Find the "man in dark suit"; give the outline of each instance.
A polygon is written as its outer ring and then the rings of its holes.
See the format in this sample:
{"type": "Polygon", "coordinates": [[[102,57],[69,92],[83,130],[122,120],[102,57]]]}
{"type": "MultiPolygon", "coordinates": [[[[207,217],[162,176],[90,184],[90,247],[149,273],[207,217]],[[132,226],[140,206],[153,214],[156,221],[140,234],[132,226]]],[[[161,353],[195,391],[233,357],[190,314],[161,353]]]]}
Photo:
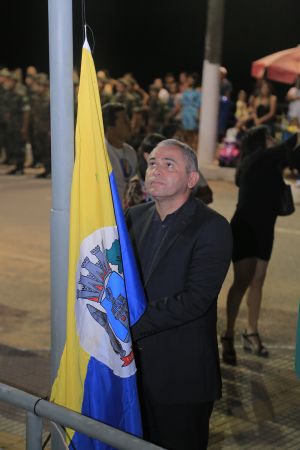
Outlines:
{"type": "Polygon", "coordinates": [[[139,321],[132,327],[132,335],[136,346],[135,353],[137,365],[145,439],[169,449],[192,450],[207,449],[209,422],[215,400],[221,397],[221,381],[216,329],[217,313],[217,298],[230,263],[232,242],[230,227],[224,218],[190,195],[199,178],[196,155],[190,147],[174,139],[170,139],[161,142],[150,154],[146,176],[146,188],[155,201],[130,208],[127,214],[127,223],[141,271],[148,303],[146,311],[139,321]]]}

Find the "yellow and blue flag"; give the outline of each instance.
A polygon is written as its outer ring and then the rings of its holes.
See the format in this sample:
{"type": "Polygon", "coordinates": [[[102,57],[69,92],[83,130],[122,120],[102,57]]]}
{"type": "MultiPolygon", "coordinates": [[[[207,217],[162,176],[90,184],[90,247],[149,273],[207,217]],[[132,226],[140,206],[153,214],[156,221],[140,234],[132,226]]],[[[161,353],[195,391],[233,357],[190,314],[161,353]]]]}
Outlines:
{"type": "MultiPolygon", "coordinates": [[[[115,427],[138,436],[142,435],[141,422],[135,373],[136,369],[129,326],[133,325],[143,313],[145,308],[144,292],[140,282],[109,157],[106,149],[99,94],[94,64],[88,43],[86,40],[83,47],[79,90],[76,135],[76,153],[71,191],[69,259],[66,342],[57,376],[53,386],[51,398],[54,402],[115,427]]],[[[107,445],[69,429],[70,448],[89,450],[110,449],[107,445]]]]}

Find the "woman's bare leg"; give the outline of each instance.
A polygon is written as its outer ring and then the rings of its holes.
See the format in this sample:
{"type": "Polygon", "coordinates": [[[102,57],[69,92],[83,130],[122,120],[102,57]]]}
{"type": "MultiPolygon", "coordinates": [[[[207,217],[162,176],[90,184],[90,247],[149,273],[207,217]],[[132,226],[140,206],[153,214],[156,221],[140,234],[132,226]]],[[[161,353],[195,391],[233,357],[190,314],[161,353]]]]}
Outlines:
{"type": "Polygon", "coordinates": [[[268,261],[257,259],[257,262],[254,275],[250,284],[247,297],[248,315],[248,319],[247,334],[258,333],[258,322],[260,311],[262,296],[262,292],[263,286],[265,279],[268,265],[268,261]]]}
{"type": "Polygon", "coordinates": [[[256,258],[248,258],[237,262],[233,264],[234,270],[234,280],[232,285],[229,290],[227,298],[227,326],[225,331],[224,336],[229,337],[233,337],[235,324],[239,309],[242,299],[247,289],[250,285],[255,272],[256,264],[256,258]]]}

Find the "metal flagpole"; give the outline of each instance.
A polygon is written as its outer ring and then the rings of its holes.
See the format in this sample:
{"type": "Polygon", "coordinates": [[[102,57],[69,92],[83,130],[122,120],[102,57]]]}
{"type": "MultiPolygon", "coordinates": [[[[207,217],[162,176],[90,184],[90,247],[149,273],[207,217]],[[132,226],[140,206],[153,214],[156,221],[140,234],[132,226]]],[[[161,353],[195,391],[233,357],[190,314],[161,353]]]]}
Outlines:
{"type": "MultiPolygon", "coordinates": [[[[69,213],[70,194],[72,174],[74,159],[74,115],[73,92],[73,44],[72,21],[72,0],[48,0],[49,34],[50,79],[51,137],[52,185],[51,234],[51,381],[54,382],[65,342],[66,326],[66,306],[68,273],[69,213]]],[[[52,428],[52,449],[56,450],[65,448],[59,439],[58,434],[52,428]]]]}
{"type": "Polygon", "coordinates": [[[217,130],[220,90],[220,74],[219,70],[221,61],[222,43],[223,28],[224,6],[225,0],[208,0],[207,26],[205,44],[205,52],[202,76],[202,101],[200,123],[200,137],[198,141],[198,160],[200,164],[208,164],[212,163],[215,154],[217,138],[217,130]]]}

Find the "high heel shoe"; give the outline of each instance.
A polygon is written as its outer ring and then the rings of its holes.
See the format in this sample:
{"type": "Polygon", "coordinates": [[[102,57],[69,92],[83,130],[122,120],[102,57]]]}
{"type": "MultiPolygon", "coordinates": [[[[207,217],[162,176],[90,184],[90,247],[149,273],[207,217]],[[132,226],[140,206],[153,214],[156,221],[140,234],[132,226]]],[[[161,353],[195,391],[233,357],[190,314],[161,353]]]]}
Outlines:
{"type": "Polygon", "coordinates": [[[265,358],[269,356],[269,352],[266,347],[262,344],[260,336],[258,333],[251,333],[247,334],[246,332],[242,334],[242,342],[244,351],[252,353],[260,357],[265,357],[265,358]],[[253,339],[250,338],[255,338],[253,339]]]}
{"type": "Polygon", "coordinates": [[[235,366],[237,362],[236,353],[234,347],[234,339],[233,337],[221,336],[222,352],[222,359],[224,363],[235,366]]]}

